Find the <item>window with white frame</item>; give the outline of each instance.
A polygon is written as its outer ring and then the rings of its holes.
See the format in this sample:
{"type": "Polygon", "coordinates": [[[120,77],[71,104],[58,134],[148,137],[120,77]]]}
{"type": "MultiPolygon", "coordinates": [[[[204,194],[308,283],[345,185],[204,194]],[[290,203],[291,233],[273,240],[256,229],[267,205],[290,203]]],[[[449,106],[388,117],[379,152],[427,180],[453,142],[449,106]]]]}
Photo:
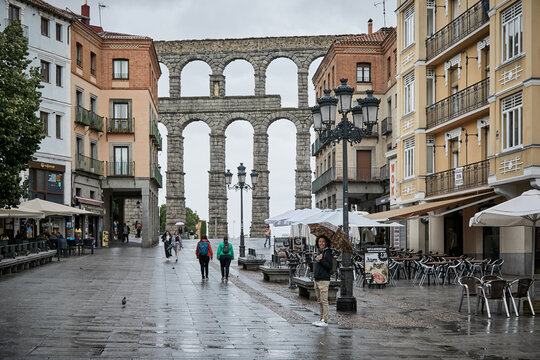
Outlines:
{"type": "Polygon", "coordinates": [[[426,172],[427,174],[431,174],[435,172],[435,143],[434,136],[432,135],[427,135],[426,140],[427,149],[426,154],[427,155],[426,162],[426,172]]]}
{"type": "Polygon", "coordinates": [[[409,74],[405,75],[404,80],[404,114],[408,114],[414,111],[414,71],[411,71],[409,74]]]}
{"type": "Polygon", "coordinates": [[[434,68],[430,67],[426,67],[426,106],[429,106],[435,103],[435,73],[434,68]]]}
{"type": "Polygon", "coordinates": [[[113,79],[128,79],[129,77],[129,61],[126,59],[114,59],[113,62],[113,79]]]}
{"type": "Polygon", "coordinates": [[[414,154],[415,140],[413,136],[412,138],[406,139],[404,142],[404,179],[409,178],[414,176],[414,154]]]}
{"type": "Polygon", "coordinates": [[[501,125],[502,133],[502,149],[504,150],[512,148],[517,146],[522,145],[522,109],[523,103],[522,92],[518,92],[501,100],[502,112],[502,127],[501,125]]]}
{"type": "Polygon", "coordinates": [[[410,6],[404,11],[404,48],[407,48],[409,46],[414,43],[414,4],[410,6]]]}
{"type": "Polygon", "coordinates": [[[503,44],[502,57],[502,61],[505,62],[521,54],[522,50],[522,1],[518,1],[502,12],[502,40],[503,44]]]}
{"type": "Polygon", "coordinates": [[[426,12],[426,37],[431,37],[435,32],[435,17],[436,19],[435,12],[435,6],[434,2],[432,2],[428,1],[426,7],[427,5],[426,12]]]}
{"type": "Polygon", "coordinates": [[[360,83],[367,83],[371,82],[370,69],[371,71],[371,65],[367,63],[361,63],[357,64],[357,82],[360,83]]]}

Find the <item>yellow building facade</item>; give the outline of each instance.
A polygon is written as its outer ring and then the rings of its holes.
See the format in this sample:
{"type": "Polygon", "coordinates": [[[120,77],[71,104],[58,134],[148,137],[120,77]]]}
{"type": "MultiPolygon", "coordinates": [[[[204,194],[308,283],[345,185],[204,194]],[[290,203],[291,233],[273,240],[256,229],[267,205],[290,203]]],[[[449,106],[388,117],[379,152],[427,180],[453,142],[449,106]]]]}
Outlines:
{"type": "Polygon", "coordinates": [[[469,228],[469,219],[476,212],[494,204],[519,195],[532,187],[538,187],[540,176],[540,122],[533,117],[540,89],[540,45],[533,38],[535,31],[534,17],[540,15],[540,2],[532,0],[482,0],[477,2],[461,0],[398,0],[397,7],[397,113],[397,161],[395,173],[395,196],[391,197],[392,208],[404,208],[397,213],[408,218],[406,246],[411,249],[444,253],[461,253],[482,258],[504,258],[508,273],[525,273],[530,267],[530,228],[469,228]],[[458,244],[451,244],[456,237],[458,244]]]}

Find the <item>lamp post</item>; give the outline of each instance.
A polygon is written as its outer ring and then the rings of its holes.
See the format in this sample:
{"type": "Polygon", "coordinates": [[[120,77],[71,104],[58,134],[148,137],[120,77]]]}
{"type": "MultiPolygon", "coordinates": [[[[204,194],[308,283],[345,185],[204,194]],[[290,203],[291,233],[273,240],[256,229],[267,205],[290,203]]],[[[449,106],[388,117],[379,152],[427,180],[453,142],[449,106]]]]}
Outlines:
{"type": "Polygon", "coordinates": [[[238,183],[234,185],[231,185],[232,181],[232,174],[228,168],[224,174],[225,178],[228,189],[240,190],[240,226],[241,224],[240,233],[240,257],[245,257],[245,245],[244,241],[243,220],[243,190],[253,190],[257,183],[258,177],[258,173],[253,169],[250,175],[252,184],[252,186],[246,184],[246,167],[241,163],[237,168],[238,170],[237,177],[238,175],[238,183]]]}
{"type": "MultiPolygon", "coordinates": [[[[351,108],[352,97],[354,89],[347,85],[347,79],[341,79],[341,85],[334,89],[336,97],[330,96],[331,90],[324,90],[324,95],[312,109],[314,125],[321,142],[331,141],[335,143],[342,141],[343,147],[343,230],[349,237],[349,223],[348,214],[349,208],[348,197],[347,143],[360,143],[363,138],[372,134],[373,125],[376,125],[380,100],[374,97],[372,89],[366,91],[367,96],[362,99],[357,99],[357,104],[351,108]],[[336,126],[336,115],[337,111],[343,116],[336,126]],[[353,122],[349,121],[347,117],[348,112],[352,112],[353,122]]],[[[353,270],[351,253],[342,253],[342,259],[340,296],[337,300],[337,310],[356,312],[356,300],[353,294],[353,270]]]]}

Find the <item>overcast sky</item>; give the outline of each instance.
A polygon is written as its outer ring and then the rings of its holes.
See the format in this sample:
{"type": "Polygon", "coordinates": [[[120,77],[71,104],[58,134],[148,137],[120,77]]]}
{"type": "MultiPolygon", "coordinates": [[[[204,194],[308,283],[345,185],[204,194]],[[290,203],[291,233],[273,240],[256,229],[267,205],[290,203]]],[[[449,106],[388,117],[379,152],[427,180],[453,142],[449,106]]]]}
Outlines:
{"type": "MultiPolygon", "coordinates": [[[[367,22],[370,17],[374,20],[374,31],[383,26],[383,0],[342,0],[338,1],[318,0],[154,0],[89,0],[92,25],[101,25],[107,31],[151,36],[154,40],[173,40],[339,34],[359,34],[367,32],[367,22]]],[[[269,172],[270,217],[294,208],[295,200],[295,155],[295,127],[287,120],[279,120],[269,127],[269,172]]],[[[205,123],[197,122],[189,125],[184,132],[184,160],[186,205],[198,213],[202,219],[208,219],[209,128],[205,123]]],[[[226,129],[226,166],[234,173],[233,182],[237,181],[237,167],[241,161],[246,165],[248,172],[252,169],[253,129],[247,121],[236,121],[226,129]]],[[[297,106],[297,82],[296,67],[290,60],[277,59],[270,66],[267,73],[266,94],[280,94],[283,107],[297,106]]],[[[254,90],[253,69],[246,61],[234,61],[225,70],[227,95],[252,95],[254,90]]],[[[181,87],[183,96],[208,96],[210,67],[203,62],[192,62],[183,69],[181,87]]],[[[239,236],[240,220],[240,201],[238,192],[228,191],[228,212],[229,235],[239,236]]],[[[84,0],[44,0],[62,9],[68,8],[79,15],[84,0]]],[[[248,234],[251,222],[251,193],[244,196],[244,232],[248,234]]],[[[396,0],[386,0],[386,26],[396,26],[395,16],[396,0]]],[[[168,71],[162,66],[163,75],[159,82],[159,97],[168,96],[168,71]]],[[[314,92],[311,79],[321,59],[312,64],[309,71],[310,87],[309,100],[310,106],[315,103],[314,92]]],[[[165,183],[166,160],[167,154],[165,145],[159,159],[165,183]]],[[[159,203],[165,203],[165,186],[160,192],[159,203]]],[[[166,145],[166,129],[160,124],[160,129],[166,145]]]]}

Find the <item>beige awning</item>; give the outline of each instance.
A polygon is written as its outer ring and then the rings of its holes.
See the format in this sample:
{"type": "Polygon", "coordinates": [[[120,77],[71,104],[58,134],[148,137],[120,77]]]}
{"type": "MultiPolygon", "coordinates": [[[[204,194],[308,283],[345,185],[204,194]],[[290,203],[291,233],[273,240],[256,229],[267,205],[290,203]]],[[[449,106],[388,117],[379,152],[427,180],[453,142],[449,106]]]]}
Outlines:
{"type": "Polygon", "coordinates": [[[48,201],[37,198],[24,202],[19,205],[19,209],[24,210],[28,209],[42,213],[46,216],[61,215],[59,216],[78,215],[91,214],[93,213],[85,210],[72,207],[48,201]]]}
{"type": "Polygon", "coordinates": [[[446,200],[430,202],[406,207],[382,212],[365,215],[365,217],[373,220],[384,221],[394,218],[402,218],[424,214],[437,209],[450,206],[456,205],[463,202],[477,200],[484,196],[492,194],[492,192],[487,192],[489,193],[478,194],[446,200]]]}

